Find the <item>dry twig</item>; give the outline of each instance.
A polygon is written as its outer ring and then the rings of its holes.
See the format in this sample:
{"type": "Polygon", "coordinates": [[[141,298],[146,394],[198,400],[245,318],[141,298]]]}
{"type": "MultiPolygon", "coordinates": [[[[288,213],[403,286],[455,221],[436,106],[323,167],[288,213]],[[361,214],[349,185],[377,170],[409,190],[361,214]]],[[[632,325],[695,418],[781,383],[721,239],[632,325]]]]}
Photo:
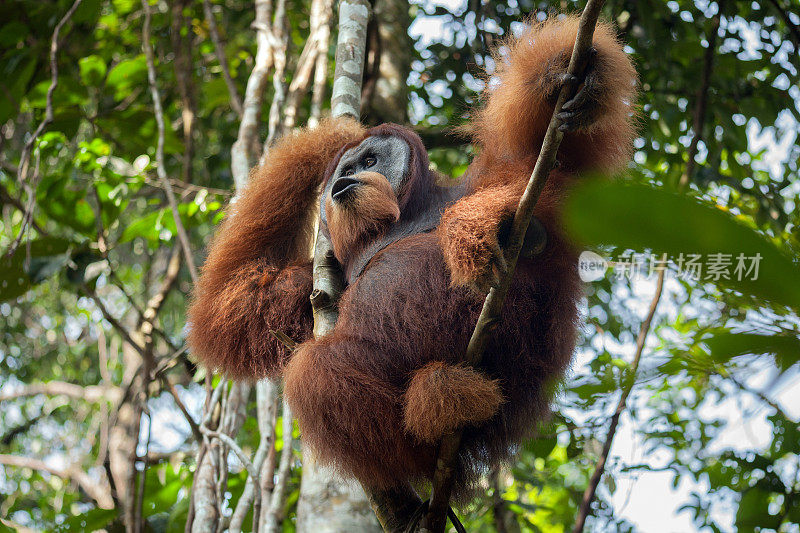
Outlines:
{"type": "Polygon", "coordinates": [[[662,268],[659,272],[656,286],[656,290],[645,319],[641,325],[637,340],[636,349],[629,373],[628,382],[623,390],[611,419],[601,454],[588,485],[584,492],[582,500],[572,532],[577,533],[582,532],[591,510],[591,504],[594,499],[597,488],[604,472],[605,467],[616,432],[620,417],[626,408],[627,400],[635,384],[639,365],[648,334],[658,305],[662,294],[665,272],[662,268]]]}
{"type": "MultiPolygon", "coordinates": [[[[620,417],[626,407],[628,398],[635,384],[640,360],[648,332],[662,294],[664,281],[664,270],[660,270],[654,294],[648,313],[640,329],[635,353],[628,382],[623,390],[611,419],[602,450],[589,483],[585,490],[572,533],[582,533],[586,520],[591,512],[591,504],[595,497],[597,488],[604,472],[605,467],[616,433],[620,417]]],[[[687,162],[678,184],[680,189],[685,189],[690,182],[696,164],[695,159],[704,124],[706,107],[714,58],[716,51],[717,34],[720,26],[720,13],[716,14],[708,38],[708,47],[704,56],[704,64],[702,80],[697,94],[693,116],[693,136],[687,151],[687,162]]]]}

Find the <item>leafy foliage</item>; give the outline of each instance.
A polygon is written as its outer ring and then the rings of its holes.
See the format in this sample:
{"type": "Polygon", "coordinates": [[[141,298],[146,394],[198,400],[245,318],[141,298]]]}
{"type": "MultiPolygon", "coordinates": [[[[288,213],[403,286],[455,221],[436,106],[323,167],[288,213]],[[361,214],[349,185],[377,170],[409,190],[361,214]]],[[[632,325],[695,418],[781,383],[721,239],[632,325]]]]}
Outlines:
{"type": "MultiPolygon", "coordinates": [[[[575,369],[559,393],[556,411],[508,468],[487,477],[486,491],[467,506],[464,521],[470,531],[569,531],[597,461],[620,390],[633,379],[636,383],[621,424],[644,451],[631,459],[615,442],[589,523],[593,530],[650,530],[624,503],[636,480],[665,473],[678,491],[671,496],[677,522],[706,531],[796,530],[800,521],[800,437],[796,399],[800,324],[798,126],[800,21],[793,1],[737,2],[608,0],[605,9],[635,59],[641,77],[640,132],[634,161],[621,182],[588,182],[571,196],[566,219],[575,236],[607,259],[627,254],[761,254],[760,276],[750,281],[686,279],[673,269],[638,371],[633,371],[630,355],[653,283],[608,274],[587,286],[584,333],[575,369]],[[696,133],[701,136],[688,191],[677,192],[687,165],[687,148],[696,133]],[[708,97],[700,131],[693,131],[699,94],[708,97]],[[742,438],[742,422],[756,426],[756,440],[742,438]],[[721,9],[718,38],[709,36],[721,9]],[[705,59],[713,41],[712,64],[705,59]]],[[[57,58],[59,82],[52,96],[53,119],[33,142],[26,182],[16,179],[24,145],[46,115],[51,33],[73,1],[14,0],[0,4],[0,251],[0,386],[3,395],[33,384],[63,382],[83,387],[106,386],[102,399],[40,394],[5,400],[0,415],[2,454],[41,459],[53,468],[76,466],[97,483],[108,478],[108,434],[121,426],[114,399],[131,383],[140,359],[119,329],[136,332],[151,297],[159,294],[175,247],[177,228],[155,171],[156,126],[142,47],[142,7],[136,0],[84,0],[62,31],[57,58]]],[[[188,1],[177,11],[163,2],[153,3],[153,44],[167,127],[165,143],[166,164],[197,264],[232,190],[230,150],[239,128],[200,1],[188,1]],[[189,43],[186,73],[181,71],[173,24],[177,12],[179,33],[189,43]],[[182,93],[182,75],[189,79],[188,96],[182,93]]],[[[411,4],[416,58],[408,77],[411,121],[432,143],[432,160],[438,169],[454,177],[464,171],[472,151],[440,133],[464,121],[498,58],[487,55],[528,16],[540,20],[551,10],[581,9],[578,2],[499,1],[411,4]]],[[[154,425],[142,507],[147,526],[154,531],[180,531],[189,513],[188,493],[195,475],[195,440],[161,381],[152,382],[148,407],[154,425]]],[[[2,528],[16,525],[45,530],[121,529],[120,509],[103,509],[77,482],[33,468],[4,467],[0,482],[2,528]]],[[[233,82],[241,96],[254,63],[253,4],[239,0],[212,0],[233,82]]],[[[158,313],[151,345],[159,363],[169,361],[183,344],[185,302],[191,281],[184,265],[158,313]]],[[[183,356],[165,374],[198,418],[204,373],[183,356]]],[[[308,36],[310,1],[288,0],[289,62],[294,65],[308,36]]],[[[301,468],[295,461],[286,496],[284,530],[293,531],[301,468]]],[[[225,504],[231,510],[244,490],[246,474],[232,457],[225,504]]],[[[237,439],[251,457],[257,445],[258,425],[251,416],[237,439]]],[[[310,114],[308,97],[299,110],[299,124],[310,114]]],[[[144,451],[137,424],[128,429],[144,451]]],[[[268,82],[264,102],[271,101],[273,86],[268,82]]],[[[268,106],[263,106],[260,123],[267,124],[268,106]]]]}

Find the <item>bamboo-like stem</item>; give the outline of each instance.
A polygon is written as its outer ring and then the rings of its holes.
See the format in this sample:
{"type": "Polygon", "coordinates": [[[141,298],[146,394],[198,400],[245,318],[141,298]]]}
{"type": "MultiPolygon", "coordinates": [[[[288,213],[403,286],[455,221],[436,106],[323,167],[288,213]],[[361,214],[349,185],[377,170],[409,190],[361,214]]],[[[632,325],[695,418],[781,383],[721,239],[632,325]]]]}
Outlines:
{"type": "Polygon", "coordinates": [[[268,131],[260,161],[261,165],[265,163],[269,148],[282,134],[281,116],[286,97],[286,86],[284,80],[286,70],[287,54],[289,43],[289,32],[288,28],[286,0],[277,0],[272,28],[273,48],[272,47],[274,71],[272,80],[273,84],[273,97],[270,107],[268,122],[268,131]]]}
{"type": "MultiPolygon", "coordinates": [[[[262,481],[264,474],[263,465],[267,461],[271,451],[274,447],[275,435],[275,424],[277,412],[278,386],[273,380],[263,379],[256,384],[256,394],[257,414],[260,438],[253,462],[255,467],[261,474],[262,481]]],[[[241,533],[245,517],[253,504],[253,510],[254,520],[260,516],[260,509],[254,504],[255,492],[261,492],[259,502],[263,503],[270,492],[262,492],[260,487],[253,478],[248,476],[244,490],[232,514],[228,530],[232,533],[241,533]]]]}
{"type": "Polygon", "coordinates": [[[317,43],[318,47],[315,68],[310,112],[308,123],[309,127],[315,127],[318,123],[321,114],[327,80],[328,64],[328,52],[330,37],[332,18],[332,0],[321,0],[317,15],[318,25],[317,32],[318,36],[317,43]]]}
{"type": "Polygon", "coordinates": [[[253,68],[248,79],[243,102],[243,112],[236,140],[231,149],[231,167],[236,189],[238,193],[245,187],[251,167],[255,164],[258,159],[260,148],[257,138],[264,92],[266,87],[269,72],[273,64],[273,39],[270,21],[273,9],[272,0],[255,0],[255,19],[252,25],[256,30],[257,51],[253,68]]]}
{"type": "MultiPolygon", "coordinates": [[[[480,363],[492,332],[499,321],[504,301],[510,287],[514,272],[527,229],[533,215],[534,208],[554,164],[563,133],[559,129],[561,122],[557,117],[564,103],[573,95],[574,87],[565,86],[561,89],[534,168],[513,218],[512,227],[505,254],[509,267],[506,275],[502,277],[498,286],[492,288],[486,298],[468,346],[465,361],[474,366],[480,363]]],[[[453,473],[463,431],[459,430],[443,437],[438,454],[429,507],[421,525],[421,532],[442,533],[445,529],[450,496],[453,485],[453,473]]],[[[588,58],[588,52],[591,47],[594,31],[604,0],[588,0],[580,19],[578,31],[568,69],[569,74],[577,76],[584,71],[588,58]]]]}
{"type": "Polygon", "coordinates": [[[287,485],[291,472],[291,467],[293,455],[293,420],[291,410],[288,404],[284,398],[282,416],[282,442],[283,446],[275,484],[273,488],[269,505],[262,514],[266,515],[262,521],[260,529],[263,533],[277,533],[282,526],[284,499],[287,485]]]}

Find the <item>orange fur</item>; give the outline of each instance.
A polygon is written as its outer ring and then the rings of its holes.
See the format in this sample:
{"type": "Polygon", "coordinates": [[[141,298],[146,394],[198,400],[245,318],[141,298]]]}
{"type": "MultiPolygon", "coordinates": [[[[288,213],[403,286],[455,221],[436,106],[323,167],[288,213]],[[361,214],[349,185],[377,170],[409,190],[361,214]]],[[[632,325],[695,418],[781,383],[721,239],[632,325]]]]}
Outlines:
{"type": "Polygon", "coordinates": [[[463,199],[444,213],[438,229],[441,245],[446,252],[445,260],[450,271],[453,285],[469,285],[490,267],[489,263],[492,256],[492,250],[498,247],[498,231],[504,215],[512,213],[518,202],[520,194],[519,185],[511,184],[503,186],[484,188],[463,199]]]}
{"type": "MultiPolygon", "coordinates": [[[[508,55],[496,58],[497,69],[487,84],[488,104],[477,113],[468,129],[482,149],[495,157],[522,158],[537,155],[553,111],[552,95],[557,88],[553,86],[559,72],[565,72],[577,33],[580,19],[574,15],[560,18],[553,17],[528,29],[520,37],[507,43],[508,55]]],[[[595,100],[600,114],[588,130],[568,133],[559,149],[559,159],[566,168],[577,171],[589,168],[607,172],[616,171],[630,159],[634,132],[632,119],[637,87],[636,71],[608,23],[600,21],[594,33],[593,45],[597,51],[598,88],[595,100]]]]}
{"type": "Polygon", "coordinates": [[[423,442],[436,443],[446,433],[467,425],[473,425],[486,421],[494,415],[504,400],[497,380],[488,379],[475,369],[461,365],[450,365],[440,362],[432,362],[416,371],[404,395],[404,404],[403,408],[405,429],[423,442]]]}
{"type": "MultiPolygon", "coordinates": [[[[497,71],[487,90],[488,102],[468,127],[481,150],[468,170],[467,183],[472,192],[445,210],[438,230],[439,238],[454,285],[472,285],[485,276],[491,259],[490,245],[496,242],[497,229],[502,221],[512,216],[535,164],[545,132],[553,113],[554,96],[559,89],[559,74],[565,72],[577,33],[579,17],[568,16],[533,25],[517,39],[507,42],[508,54],[497,59],[497,71]]],[[[597,77],[596,87],[591,99],[594,121],[587,129],[566,133],[558,151],[559,171],[553,171],[536,207],[535,215],[543,224],[550,238],[561,239],[557,208],[569,181],[569,174],[589,170],[616,172],[630,159],[634,134],[634,116],[633,107],[637,86],[636,72],[609,24],[600,21],[595,31],[593,45],[597,52],[593,67],[597,77]]]]}
{"type": "Polygon", "coordinates": [[[480,150],[460,184],[446,191],[437,187],[424,146],[413,130],[386,124],[365,132],[353,122],[328,122],[326,127],[294,136],[274,150],[275,160],[259,172],[215,240],[190,313],[192,347],[204,362],[238,377],[258,377],[283,370],[286,397],[300,425],[304,441],[322,461],[372,487],[394,488],[429,479],[436,465],[436,438],[460,425],[465,429],[454,472],[454,492],[462,498],[486,469],[505,461],[537,422],[548,415],[553,382],[562,378],[574,351],[580,292],[576,253],[560,230],[559,209],[563,193],[578,172],[593,169],[609,171],[623,166],[631,150],[635,72],[607,24],[600,24],[595,35],[597,88],[591,99],[592,126],[566,135],[558,155],[560,167],[551,173],[534,212],[547,233],[547,245],[538,256],[520,259],[500,317],[477,369],[460,366],[484,298],[459,286],[485,275],[501,224],[511,216],[533,168],[552,109],[552,99],[576,36],[577,18],[569,17],[537,25],[509,46],[508,63],[498,62],[497,81],[471,129],[480,150]],[[311,339],[309,235],[309,214],[325,163],[330,177],[344,152],[370,135],[392,135],[405,141],[411,149],[403,183],[396,196],[388,191],[383,177],[371,176],[349,207],[326,202],[322,231],[329,231],[347,281],[335,330],[322,339],[311,339]],[[290,359],[268,332],[276,328],[303,342],[290,359]]]}
{"type": "Polygon", "coordinates": [[[380,235],[392,224],[398,221],[400,214],[398,202],[389,182],[383,175],[375,172],[363,172],[358,175],[363,184],[357,189],[353,197],[343,204],[326,199],[326,210],[330,218],[329,225],[337,230],[330,233],[336,258],[343,264],[346,259],[345,254],[352,254],[358,251],[365,242],[380,235]]]}
{"type": "Polygon", "coordinates": [[[300,342],[310,336],[311,312],[308,296],[311,291],[311,266],[308,260],[312,236],[313,206],[328,163],[344,145],[362,139],[365,130],[351,118],[324,119],[317,128],[287,136],[270,149],[267,162],[251,172],[249,184],[229,209],[229,213],[212,243],[188,312],[189,332],[188,339],[193,355],[213,370],[222,369],[230,376],[250,379],[276,373],[288,355],[286,348],[269,333],[269,329],[279,330],[300,342]]]}

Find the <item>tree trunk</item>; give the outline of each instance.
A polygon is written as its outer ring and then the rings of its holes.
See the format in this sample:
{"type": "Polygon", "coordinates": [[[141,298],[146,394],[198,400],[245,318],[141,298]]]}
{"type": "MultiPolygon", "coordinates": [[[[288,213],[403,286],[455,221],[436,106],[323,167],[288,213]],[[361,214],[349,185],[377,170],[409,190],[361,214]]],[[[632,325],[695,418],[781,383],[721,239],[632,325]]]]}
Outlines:
{"type": "Polygon", "coordinates": [[[374,11],[368,30],[367,43],[367,64],[364,77],[362,113],[366,124],[377,124],[388,122],[403,124],[408,123],[408,99],[409,93],[407,79],[410,71],[413,54],[413,42],[407,32],[411,22],[408,2],[404,0],[377,0],[373,3],[374,11]]]}
{"type": "Polygon", "coordinates": [[[364,492],[357,482],[343,480],[328,468],[317,464],[307,452],[304,456],[303,474],[297,512],[297,533],[382,532],[364,492]]]}
{"type": "MultiPolygon", "coordinates": [[[[319,533],[348,531],[359,532],[381,532],[380,527],[363,490],[356,482],[343,480],[329,469],[316,464],[309,452],[304,453],[303,470],[297,514],[297,533],[319,533]]],[[[342,0],[339,4],[339,29],[336,53],[336,60],[331,108],[334,116],[350,115],[358,118],[361,102],[361,85],[365,54],[366,26],[369,19],[369,4],[364,0],[342,0]]],[[[319,338],[333,330],[338,314],[336,304],[341,291],[340,273],[333,258],[330,242],[319,232],[314,251],[314,291],[312,295],[312,304],[314,312],[314,335],[319,338]]]]}

